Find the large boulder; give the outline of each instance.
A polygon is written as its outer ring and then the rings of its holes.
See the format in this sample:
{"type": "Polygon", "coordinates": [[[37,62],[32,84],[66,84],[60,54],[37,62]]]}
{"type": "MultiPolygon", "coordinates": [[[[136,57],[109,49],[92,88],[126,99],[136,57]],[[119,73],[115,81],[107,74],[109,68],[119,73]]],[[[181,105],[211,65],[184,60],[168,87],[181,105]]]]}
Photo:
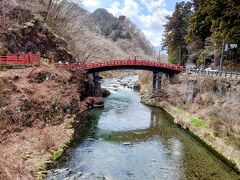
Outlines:
{"type": "Polygon", "coordinates": [[[82,103],[82,109],[83,111],[88,109],[91,108],[95,108],[102,107],[104,106],[104,102],[102,97],[87,97],[82,103]]]}
{"type": "Polygon", "coordinates": [[[102,97],[106,97],[110,95],[112,93],[110,91],[105,88],[103,88],[102,87],[101,92],[102,97]]]}

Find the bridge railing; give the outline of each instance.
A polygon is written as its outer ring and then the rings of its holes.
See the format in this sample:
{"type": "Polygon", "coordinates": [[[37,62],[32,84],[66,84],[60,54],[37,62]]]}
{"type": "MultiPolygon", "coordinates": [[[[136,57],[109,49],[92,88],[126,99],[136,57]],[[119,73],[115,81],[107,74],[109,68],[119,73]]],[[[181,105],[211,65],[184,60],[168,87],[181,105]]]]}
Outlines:
{"type": "Polygon", "coordinates": [[[139,60],[116,60],[114,61],[107,61],[91,63],[86,64],[86,69],[91,68],[93,68],[105,66],[110,66],[127,65],[139,65],[150,66],[159,67],[167,69],[175,70],[180,71],[184,70],[183,69],[182,67],[178,65],[166,64],[155,61],[139,60]]]}
{"type": "Polygon", "coordinates": [[[65,63],[61,64],[56,64],[56,66],[68,68],[79,68],[87,70],[96,68],[100,67],[115,66],[123,65],[127,66],[134,66],[139,65],[155,67],[159,67],[161,68],[173,70],[181,72],[183,71],[183,69],[182,67],[178,65],[166,64],[155,61],[141,60],[116,60],[112,61],[102,61],[86,63],[72,64],[65,63]]]}
{"type": "Polygon", "coordinates": [[[41,58],[39,54],[34,54],[28,53],[30,54],[17,54],[4,56],[0,56],[0,65],[26,65],[34,63],[39,63],[41,58]]]}
{"type": "Polygon", "coordinates": [[[187,69],[184,71],[188,74],[193,74],[206,75],[217,76],[224,77],[228,77],[233,78],[240,79],[240,73],[238,72],[222,71],[210,71],[195,69],[197,70],[193,69],[187,69]]]}

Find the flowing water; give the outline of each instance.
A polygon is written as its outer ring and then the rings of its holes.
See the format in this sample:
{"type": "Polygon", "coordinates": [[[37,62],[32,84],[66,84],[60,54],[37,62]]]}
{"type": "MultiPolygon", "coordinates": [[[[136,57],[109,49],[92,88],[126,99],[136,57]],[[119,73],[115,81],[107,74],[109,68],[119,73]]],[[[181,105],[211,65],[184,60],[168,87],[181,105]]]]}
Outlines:
{"type": "MultiPolygon", "coordinates": [[[[105,107],[101,109],[96,109],[90,110],[76,118],[76,123],[78,118],[82,122],[87,122],[86,126],[80,125],[79,130],[75,138],[77,145],[70,149],[68,160],[61,165],[58,169],[51,170],[48,174],[47,179],[103,179],[126,180],[130,179],[143,180],[150,180],[154,179],[161,180],[192,180],[196,179],[215,180],[224,180],[239,179],[239,176],[218,159],[191,136],[176,126],[172,121],[172,117],[164,111],[158,108],[148,107],[140,103],[140,95],[132,90],[118,86],[111,87],[115,84],[118,84],[115,79],[104,81],[104,85],[110,89],[112,93],[109,97],[105,99],[105,107]]],[[[125,78],[126,83],[130,79],[125,78]]]]}

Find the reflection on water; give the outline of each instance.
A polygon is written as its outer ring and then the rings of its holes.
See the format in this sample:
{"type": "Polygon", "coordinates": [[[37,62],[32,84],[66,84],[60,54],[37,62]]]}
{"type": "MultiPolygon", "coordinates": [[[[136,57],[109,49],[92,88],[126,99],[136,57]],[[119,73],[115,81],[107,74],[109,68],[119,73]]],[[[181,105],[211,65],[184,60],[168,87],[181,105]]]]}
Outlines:
{"type": "Polygon", "coordinates": [[[66,178],[87,179],[115,179],[119,180],[132,179],[142,180],[151,179],[164,179],[168,180],[187,179],[191,180],[194,179],[238,179],[237,175],[226,166],[191,137],[172,123],[172,117],[162,110],[145,106],[140,103],[140,98],[138,94],[128,89],[118,88],[118,91],[113,91],[112,95],[106,99],[104,109],[94,109],[83,114],[76,118],[82,122],[74,124],[78,131],[75,135],[75,138],[80,144],[70,150],[69,160],[65,163],[59,169],[51,171],[47,179],[62,179],[66,178]]]}

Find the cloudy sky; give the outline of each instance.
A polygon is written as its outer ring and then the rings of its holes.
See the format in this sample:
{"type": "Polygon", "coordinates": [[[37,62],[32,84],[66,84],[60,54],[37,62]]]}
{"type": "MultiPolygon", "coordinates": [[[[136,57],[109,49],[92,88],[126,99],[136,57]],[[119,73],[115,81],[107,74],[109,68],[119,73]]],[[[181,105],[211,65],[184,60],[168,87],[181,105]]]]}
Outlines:
{"type": "Polygon", "coordinates": [[[91,12],[98,8],[105,8],[115,16],[124,15],[128,17],[139,27],[154,46],[159,46],[162,38],[163,30],[163,26],[166,22],[165,16],[172,14],[176,2],[180,2],[182,0],[121,0],[117,1],[111,0],[80,0],[87,10],[91,12]]]}

